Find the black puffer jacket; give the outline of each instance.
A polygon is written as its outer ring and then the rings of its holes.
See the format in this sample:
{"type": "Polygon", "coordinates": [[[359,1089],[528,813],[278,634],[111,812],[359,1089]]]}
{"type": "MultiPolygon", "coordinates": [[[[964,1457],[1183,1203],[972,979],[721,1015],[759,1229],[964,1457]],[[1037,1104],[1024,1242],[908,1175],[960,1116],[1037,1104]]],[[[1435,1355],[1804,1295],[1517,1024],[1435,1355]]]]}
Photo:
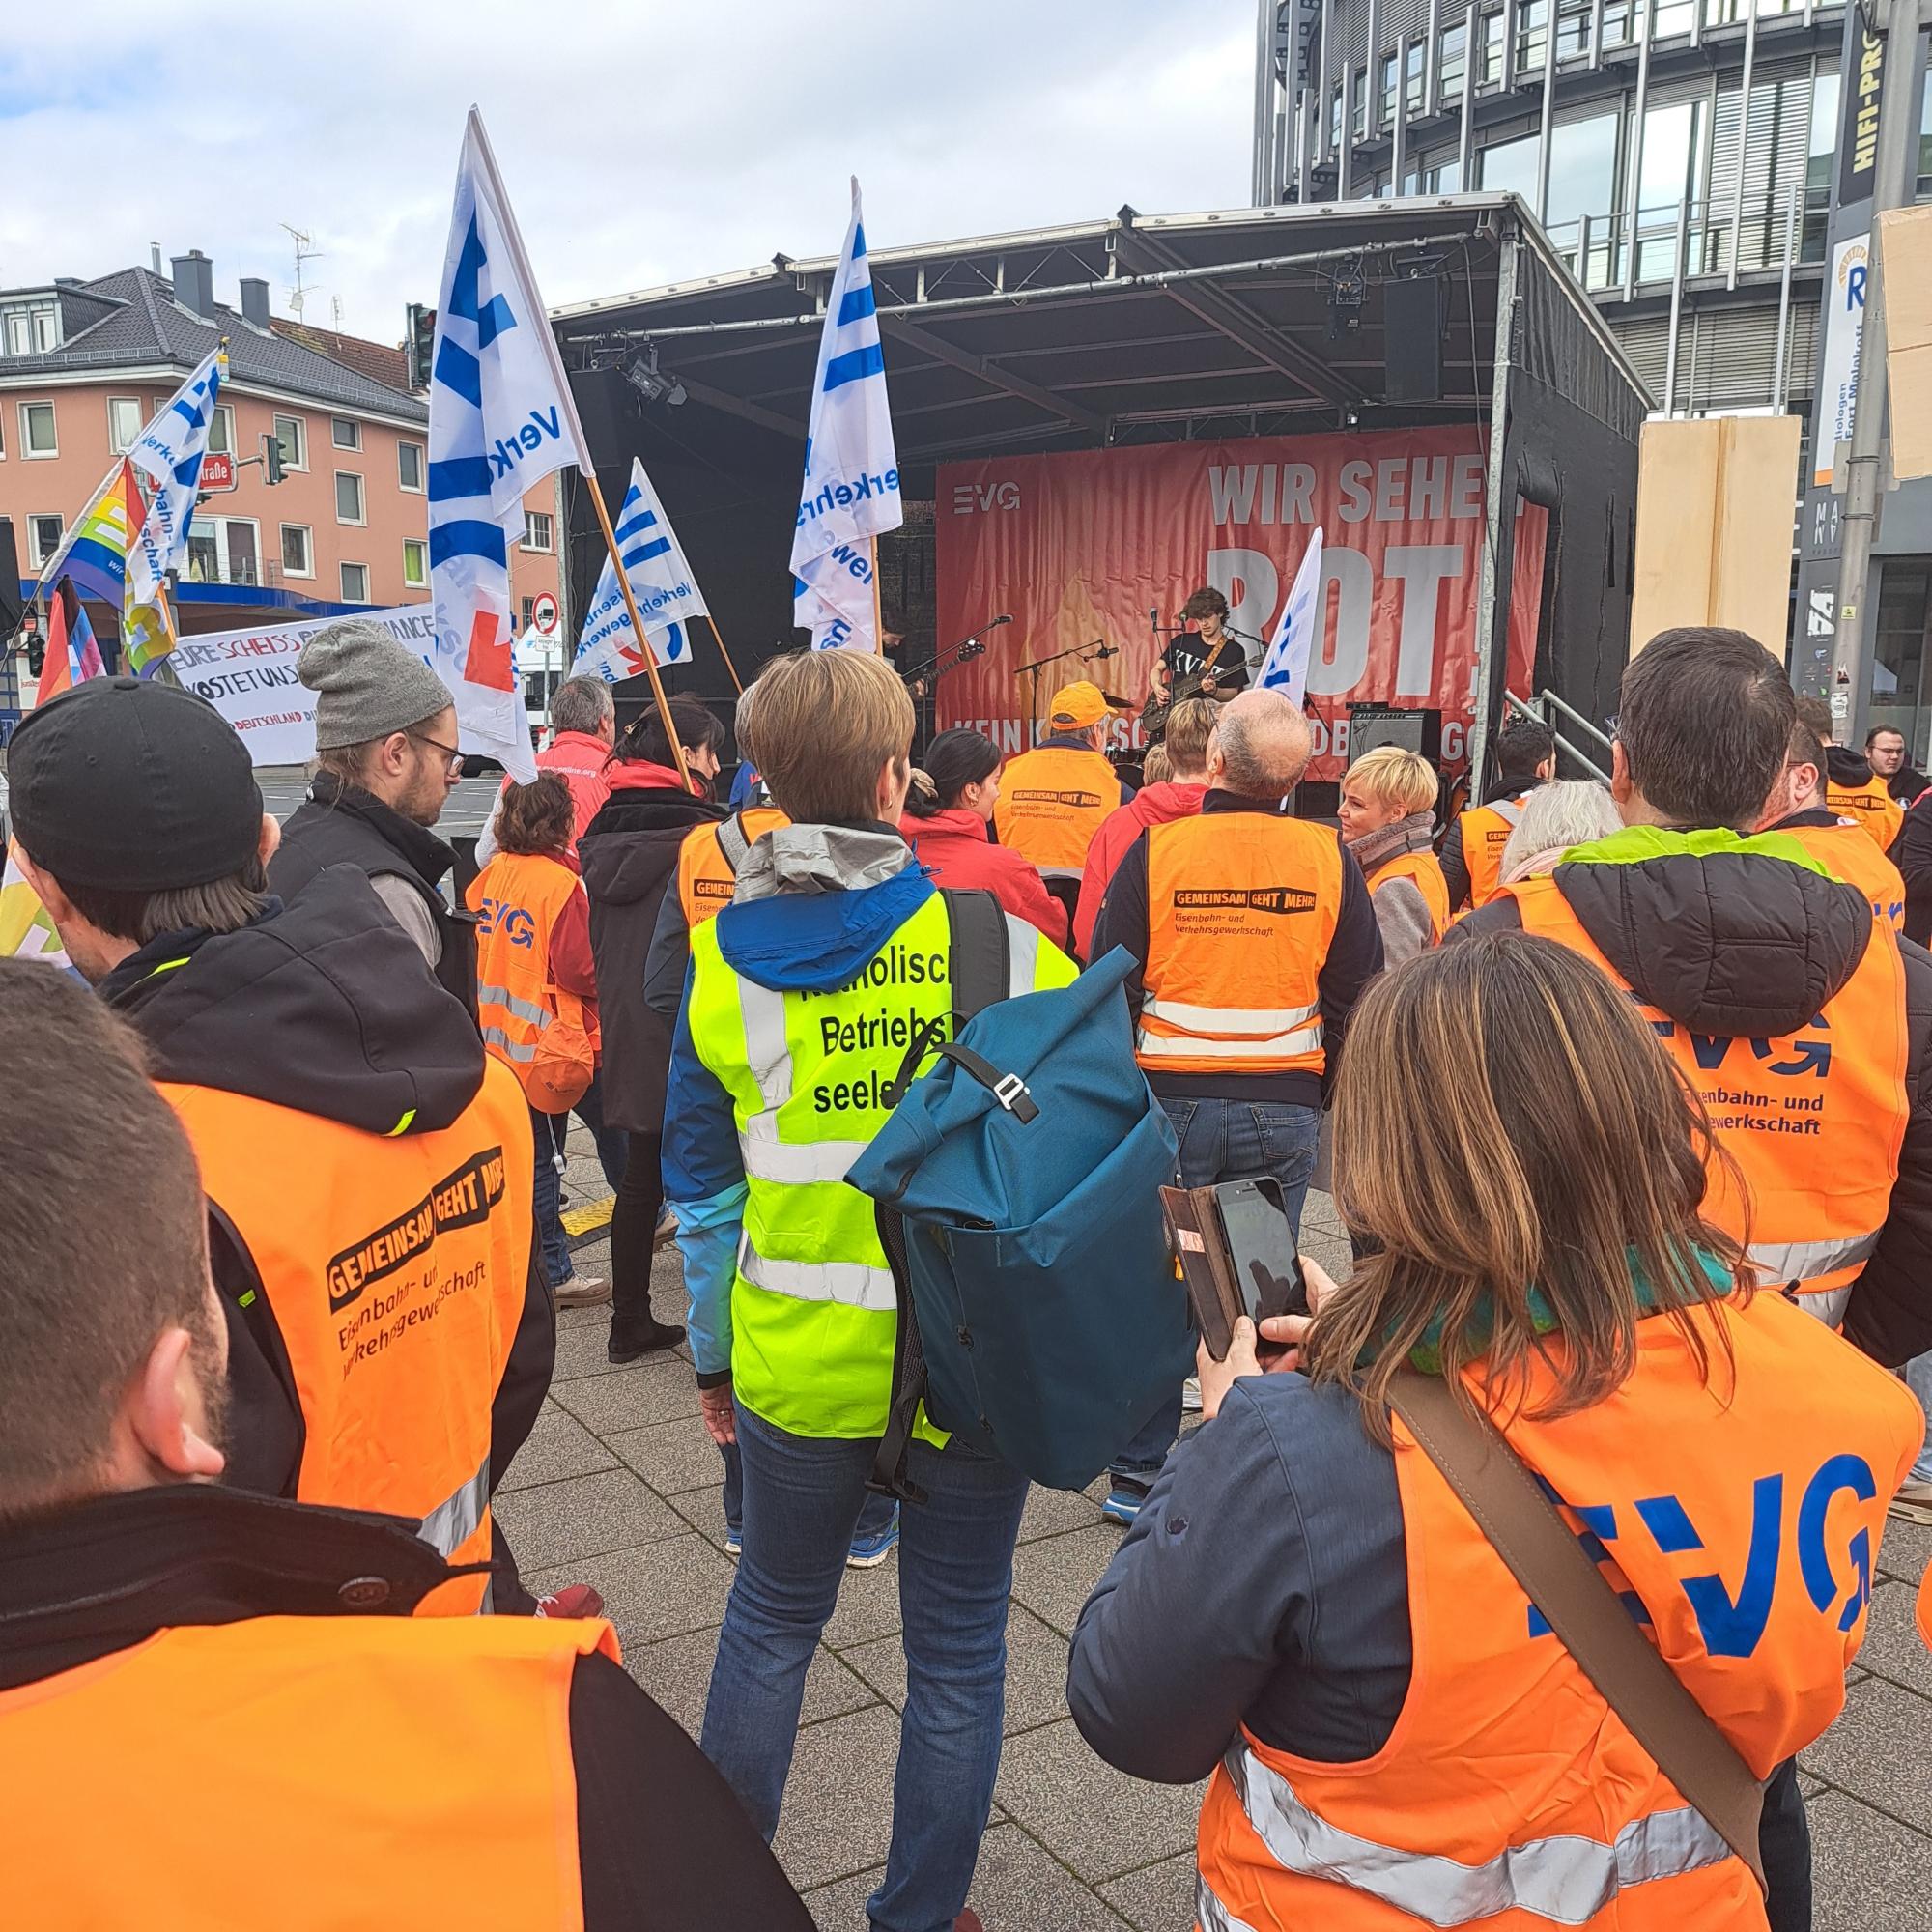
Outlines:
{"type": "MultiPolygon", "coordinates": [[[[1560,865],[1552,876],[1580,923],[1634,995],[1694,1034],[1727,1038],[1787,1036],[1808,1025],[1853,974],[1869,944],[1890,943],[1874,929],[1870,906],[1856,889],[1766,852],[1733,849],[1700,855],[1687,850],[1560,865]]],[[[1844,1332],[1877,1359],[1892,1367],[1932,1347],[1932,953],[1902,940],[1909,1043],[1906,1079],[1910,1109],[1888,1221],[1851,1296],[1844,1332]]],[[[1450,942],[1520,926],[1517,902],[1506,894],[1451,929],[1450,942]]],[[[1599,853],[1636,845],[1628,832],[1602,842],[1599,853]]]]}
{"type": "Polygon", "coordinates": [[[662,1129],[671,1028],[644,1001],[645,966],[660,910],[674,883],[683,838],[694,826],[723,818],[723,810],[674,787],[638,780],[656,767],[613,765],[611,793],[579,840],[579,855],[589,901],[603,1042],[601,1071],[604,1117],[608,1124],[635,1132],[655,1133],[662,1129]]]}

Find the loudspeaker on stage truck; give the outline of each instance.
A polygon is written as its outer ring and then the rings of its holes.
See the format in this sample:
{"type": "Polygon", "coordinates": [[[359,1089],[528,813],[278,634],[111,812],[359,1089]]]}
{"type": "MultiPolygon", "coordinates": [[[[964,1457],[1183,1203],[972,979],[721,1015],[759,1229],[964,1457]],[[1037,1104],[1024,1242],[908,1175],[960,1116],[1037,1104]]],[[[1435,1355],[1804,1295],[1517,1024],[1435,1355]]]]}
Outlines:
{"type": "Polygon", "coordinates": [[[1386,392],[1390,402],[1434,402],[1441,399],[1442,282],[1433,276],[1389,281],[1382,285],[1386,392]]]}

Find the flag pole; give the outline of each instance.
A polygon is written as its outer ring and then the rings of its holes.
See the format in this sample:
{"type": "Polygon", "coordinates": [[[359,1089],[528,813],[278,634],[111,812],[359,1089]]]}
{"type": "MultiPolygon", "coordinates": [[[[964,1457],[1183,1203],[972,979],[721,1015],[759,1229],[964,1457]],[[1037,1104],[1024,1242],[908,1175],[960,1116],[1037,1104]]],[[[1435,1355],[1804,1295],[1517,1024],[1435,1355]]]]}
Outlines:
{"type": "Polygon", "coordinates": [[[744,695],[744,687],[717,627],[714,619],[707,611],[706,619],[724,661],[740,696],[744,695]]]}
{"type": "Polygon", "coordinates": [[[879,573],[879,537],[875,534],[869,539],[871,548],[871,586],[874,620],[874,655],[884,655],[881,595],[879,573]]]}
{"type": "Polygon", "coordinates": [[[582,470],[635,634],[642,651],[644,667],[681,783],[689,790],[690,779],[684,755],[659,675],[655,658],[619,552],[610,515],[594,469],[582,470]]]}

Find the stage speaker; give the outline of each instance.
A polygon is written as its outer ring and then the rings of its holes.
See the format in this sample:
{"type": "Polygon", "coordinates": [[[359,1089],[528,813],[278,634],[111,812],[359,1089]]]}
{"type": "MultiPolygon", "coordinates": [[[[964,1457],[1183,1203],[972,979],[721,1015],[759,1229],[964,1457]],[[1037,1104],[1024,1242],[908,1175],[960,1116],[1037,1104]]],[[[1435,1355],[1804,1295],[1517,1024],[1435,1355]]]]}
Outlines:
{"type": "Polygon", "coordinates": [[[1382,284],[1386,400],[1401,403],[1439,402],[1442,392],[1441,355],[1443,282],[1431,276],[1393,280],[1382,284]]]}
{"type": "Polygon", "coordinates": [[[0,516],[0,644],[11,639],[20,626],[23,614],[17,552],[13,522],[9,517],[0,516]]]}
{"type": "Polygon", "coordinates": [[[1350,767],[1372,751],[1388,744],[1420,754],[1432,764],[1439,763],[1442,715],[1440,709],[1411,709],[1368,703],[1350,703],[1347,760],[1350,767]]]}

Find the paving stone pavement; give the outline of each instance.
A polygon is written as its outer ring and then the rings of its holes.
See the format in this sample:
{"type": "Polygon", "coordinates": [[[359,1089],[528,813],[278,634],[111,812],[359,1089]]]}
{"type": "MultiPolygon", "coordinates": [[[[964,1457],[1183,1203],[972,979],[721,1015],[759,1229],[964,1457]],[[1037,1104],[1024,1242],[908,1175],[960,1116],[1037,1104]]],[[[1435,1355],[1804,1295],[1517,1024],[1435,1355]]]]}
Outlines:
{"type": "MultiPolygon", "coordinates": [[[[557,1375],[542,1416],[496,1504],[529,1579],[541,1586],[586,1580],[602,1590],[632,1673],[685,1728],[696,1732],[733,1568],[724,1553],[719,1459],[700,1423],[687,1353],[613,1370],[602,1353],[608,1308],[562,1312],[557,1375]]],[[[990,1932],[1181,1932],[1193,1926],[1191,1849],[1201,1789],[1150,1786],[1120,1775],[1088,1750],[1064,1704],[1065,1644],[1074,1618],[1119,1540],[1098,1515],[1098,1484],[1085,1495],[1033,1492],[1015,1562],[1005,1754],[971,1898],[990,1932]]],[[[1892,1522],[1879,1557],[1869,1629],[1839,1721],[1803,1760],[1814,1846],[1816,1932],[1925,1932],[1932,1927],[1932,1663],[1912,1624],[1913,1591],[1932,1553],[1932,1530],[1892,1522]]],[[[824,1932],[866,1932],[864,1902],[883,1869],[903,1676],[895,1557],[874,1572],[850,1572],[808,1681],[801,1733],[775,1849],[824,1932]]],[[[1347,1271],[1349,1247],[1327,1197],[1311,1193],[1301,1245],[1334,1273],[1347,1271]]],[[[652,1302],[661,1319],[681,1321],[684,1302],[674,1248],[658,1257],[652,1302]]],[[[582,1127],[574,1127],[567,1187],[580,1203],[605,1191],[582,1127]]],[[[603,1236],[578,1246],[581,1271],[609,1274],[603,1236]]]]}

